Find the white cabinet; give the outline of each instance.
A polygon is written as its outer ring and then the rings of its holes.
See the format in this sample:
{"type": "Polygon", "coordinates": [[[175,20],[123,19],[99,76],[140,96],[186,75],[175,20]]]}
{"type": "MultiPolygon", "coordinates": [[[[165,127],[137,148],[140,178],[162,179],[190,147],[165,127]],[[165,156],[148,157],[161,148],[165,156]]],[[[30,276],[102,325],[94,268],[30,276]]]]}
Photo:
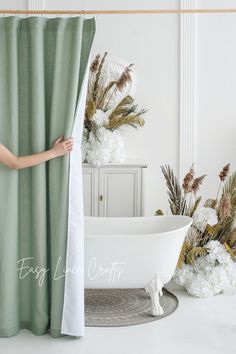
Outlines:
{"type": "Polygon", "coordinates": [[[83,181],[84,203],[84,211],[86,216],[99,216],[114,217],[123,216],[127,217],[140,216],[144,215],[143,195],[144,191],[144,171],[147,166],[144,164],[125,163],[127,164],[110,164],[100,168],[97,168],[85,163],[83,166],[83,181]]]}

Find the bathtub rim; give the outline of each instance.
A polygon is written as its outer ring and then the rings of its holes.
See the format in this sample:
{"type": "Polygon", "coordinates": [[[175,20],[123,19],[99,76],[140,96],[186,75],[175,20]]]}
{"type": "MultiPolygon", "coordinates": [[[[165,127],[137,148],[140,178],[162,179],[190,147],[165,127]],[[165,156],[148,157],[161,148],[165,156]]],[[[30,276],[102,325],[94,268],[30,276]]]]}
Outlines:
{"type": "Polygon", "coordinates": [[[126,221],[130,218],[138,220],[151,218],[149,219],[154,219],[159,217],[169,219],[177,218],[186,219],[186,224],[173,230],[161,232],[135,233],[129,233],[127,234],[123,233],[111,234],[113,233],[105,234],[100,234],[92,233],[88,234],[84,233],[85,238],[97,237],[101,238],[110,237],[132,237],[136,236],[139,237],[156,236],[167,235],[177,231],[181,231],[192,226],[193,222],[193,220],[191,217],[183,215],[161,215],[155,216],[151,215],[153,216],[149,216],[127,217],[112,217],[86,216],[84,217],[84,221],[89,220],[99,219],[100,221],[110,219],[118,220],[122,220],[126,221]]]}

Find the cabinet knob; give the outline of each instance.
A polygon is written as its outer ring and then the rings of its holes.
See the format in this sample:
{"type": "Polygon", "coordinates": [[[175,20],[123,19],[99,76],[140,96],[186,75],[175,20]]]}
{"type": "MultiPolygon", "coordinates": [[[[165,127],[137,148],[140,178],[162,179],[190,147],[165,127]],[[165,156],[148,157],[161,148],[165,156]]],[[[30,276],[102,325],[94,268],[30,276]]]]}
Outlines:
{"type": "Polygon", "coordinates": [[[99,201],[101,201],[102,203],[103,199],[103,195],[100,195],[99,197],[99,201]]]}

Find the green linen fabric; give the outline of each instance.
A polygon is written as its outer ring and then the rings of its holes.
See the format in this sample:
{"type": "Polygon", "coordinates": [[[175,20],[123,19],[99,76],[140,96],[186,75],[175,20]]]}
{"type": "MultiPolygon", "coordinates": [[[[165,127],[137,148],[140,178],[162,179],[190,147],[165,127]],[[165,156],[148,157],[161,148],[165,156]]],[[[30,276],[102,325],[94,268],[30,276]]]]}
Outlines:
{"type": "MultiPolygon", "coordinates": [[[[38,336],[49,332],[54,337],[61,337],[61,324],[63,307],[68,215],[68,194],[70,163],[69,155],[65,155],[30,168],[14,170],[0,164],[0,338],[16,335],[20,329],[28,329],[38,336]]],[[[55,139],[62,135],[69,137],[72,133],[75,114],[95,32],[95,20],[81,17],[55,18],[33,17],[23,18],[11,16],[0,18],[0,142],[18,156],[28,155],[50,149],[55,139]]]]}

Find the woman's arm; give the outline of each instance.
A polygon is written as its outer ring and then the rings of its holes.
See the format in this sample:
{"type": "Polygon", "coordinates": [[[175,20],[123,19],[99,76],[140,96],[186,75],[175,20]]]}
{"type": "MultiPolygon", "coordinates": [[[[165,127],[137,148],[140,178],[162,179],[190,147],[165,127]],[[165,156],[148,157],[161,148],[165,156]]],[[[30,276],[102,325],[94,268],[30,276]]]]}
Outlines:
{"type": "Polygon", "coordinates": [[[57,139],[53,144],[52,148],[49,150],[37,153],[30,155],[17,157],[9,150],[2,144],[0,142],[0,163],[2,163],[8,167],[14,169],[20,169],[30,167],[44,162],[57,157],[62,156],[72,151],[73,147],[73,137],[65,140],[63,136],[57,139]]]}

